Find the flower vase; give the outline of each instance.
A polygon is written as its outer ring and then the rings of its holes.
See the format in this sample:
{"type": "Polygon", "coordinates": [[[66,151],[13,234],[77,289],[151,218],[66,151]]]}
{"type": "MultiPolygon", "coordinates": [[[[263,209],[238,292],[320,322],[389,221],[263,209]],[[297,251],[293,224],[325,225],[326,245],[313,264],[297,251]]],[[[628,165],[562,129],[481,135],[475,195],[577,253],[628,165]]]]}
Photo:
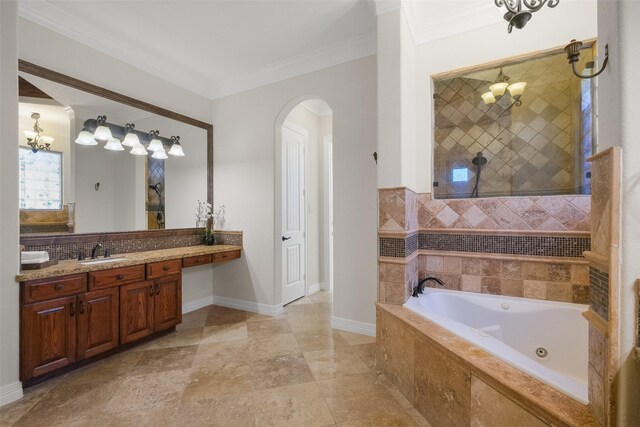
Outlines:
{"type": "Polygon", "coordinates": [[[211,235],[205,235],[204,240],[204,244],[208,246],[211,246],[215,244],[215,239],[213,234],[209,234],[211,235]]]}

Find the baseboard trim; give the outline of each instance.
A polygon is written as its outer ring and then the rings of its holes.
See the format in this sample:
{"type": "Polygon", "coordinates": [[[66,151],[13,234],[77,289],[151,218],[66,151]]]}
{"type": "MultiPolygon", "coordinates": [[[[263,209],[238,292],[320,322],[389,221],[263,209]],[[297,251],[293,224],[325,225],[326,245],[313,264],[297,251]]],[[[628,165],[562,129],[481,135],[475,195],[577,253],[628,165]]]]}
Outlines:
{"type": "Polygon", "coordinates": [[[320,289],[323,291],[329,292],[330,291],[328,283],[324,282],[320,282],[320,289]]]}
{"type": "Polygon", "coordinates": [[[0,406],[2,406],[18,400],[23,397],[23,390],[21,381],[16,381],[16,382],[0,387],[0,406]]]}
{"type": "Polygon", "coordinates": [[[212,304],[251,312],[269,316],[275,316],[283,313],[284,309],[282,304],[274,305],[270,305],[254,302],[218,296],[213,296],[212,304]]]}
{"type": "Polygon", "coordinates": [[[213,304],[213,296],[211,295],[209,296],[203,297],[196,300],[185,303],[182,306],[182,315],[199,309],[213,304]]]}
{"type": "Polygon", "coordinates": [[[369,323],[361,322],[353,320],[335,317],[332,316],[331,323],[332,328],[344,331],[356,333],[369,336],[376,336],[376,325],[369,323]]]}
{"type": "Polygon", "coordinates": [[[322,289],[323,289],[324,284],[321,282],[309,285],[307,297],[308,296],[318,292],[322,289]]]}

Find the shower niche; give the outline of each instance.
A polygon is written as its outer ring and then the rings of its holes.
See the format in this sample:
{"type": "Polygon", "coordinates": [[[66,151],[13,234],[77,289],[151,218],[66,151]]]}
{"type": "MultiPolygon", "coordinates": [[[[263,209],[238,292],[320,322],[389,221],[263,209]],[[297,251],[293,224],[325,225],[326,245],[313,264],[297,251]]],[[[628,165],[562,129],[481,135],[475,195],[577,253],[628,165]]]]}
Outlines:
{"type": "MultiPolygon", "coordinates": [[[[595,152],[595,135],[592,128],[593,118],[593,84],[591,80],[582,80],[574,76],[562,49],[459,71],[433,76],[434,130],[434,160],[433,193],[435,198],[457,198],[589,194],[589,165],[585,160],[595,152]]],[[[585,45],[578,68],[588,75],[594,47],[585,45]]]]}

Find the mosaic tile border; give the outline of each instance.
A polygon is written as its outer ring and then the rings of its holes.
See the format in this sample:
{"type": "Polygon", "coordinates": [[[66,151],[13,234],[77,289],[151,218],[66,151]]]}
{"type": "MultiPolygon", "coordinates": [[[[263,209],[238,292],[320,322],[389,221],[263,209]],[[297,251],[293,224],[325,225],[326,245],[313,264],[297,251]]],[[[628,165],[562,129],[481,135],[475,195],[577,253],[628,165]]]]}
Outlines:
{"type": "Polygon", "coordinates": [[[483,253],[496,254],[556,257],[581,258],[584,251],[589,251],[591,246],[589,237],[546,236],[516,235],[470,234],[454,233],[433,233],[423,231],[409,235],[405,238],[389,237],[379,237],[379,255],[385,257],[395,257],[400,258],[409,256],[419,249],[453,252],[483,253]]]}
{"type": "Polygon", "coordinates": [[[609,274],[590,265],[589,271],[590,287],[590,307],[605,320],[609,320],[609,274]]]}
{"type": "MultiPolygon", "coordinates": [[[[88,241],[81,236],[76,242],[65,241],[60,243],[30,244],[25,244],[25,251],[47,251],[51,259],[61,260],[76,259],[81,251],[88,257],[92,248],[97,242],[101,242],[104,248],[110,250],[112,254],[117,254],[137,252],[203,245],[203,239],[202,230],[194,229],[191,234],[178,233],[174,236],[144,237],[126,239],[97,239],[88,241]]],[[[223,232],[215,232],[216,244],[225,244],[243,246],[243,232],[223,232]]]]}

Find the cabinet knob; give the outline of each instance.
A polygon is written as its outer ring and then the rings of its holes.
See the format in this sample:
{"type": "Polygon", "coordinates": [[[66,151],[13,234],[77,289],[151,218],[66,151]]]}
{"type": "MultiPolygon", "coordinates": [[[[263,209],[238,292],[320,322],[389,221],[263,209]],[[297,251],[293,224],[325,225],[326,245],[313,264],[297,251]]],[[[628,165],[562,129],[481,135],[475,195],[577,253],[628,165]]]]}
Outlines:
{"type": "Polygon", "coordinates": [[[154,294],[154,287],[152,284],[150,287],[150,296],[152,297],[154,294]]]}
{"type": "Polygon", "coordinates": [[[160,293],[160,286],[156,284],[155,287],[155,295],[159,295],[160,293]]]}
{"type": "Polygon", "coordinates": [[[119,274],[116,276],[116,280],[123,280],[124,278],[125,277],[121,274],[119,274]]]}
{"type": "Polygon", "coordinates": [[[163,270],[165,271],[169,271],[170,267],[166,265],[164,267],[163,265],[163,270]]]}
{"type": "Polygon", "coordinates": [[[71,302],[73,303],[70,303],[70,315],[72,318],[75,314],[75,303],[71,302]]]}
{"type": "Polygon", "coordinates": [[[63,290],[64,289],[64,285],[60,283],[58,284],[56,284],[54,288],[57,291],[63,290]]]}
{"type": "Polygon", "coordinates": [[[82,314],[84,314],[85,308],[84,301],[80,301],[79,309],[79,313],[82,314]]]}

